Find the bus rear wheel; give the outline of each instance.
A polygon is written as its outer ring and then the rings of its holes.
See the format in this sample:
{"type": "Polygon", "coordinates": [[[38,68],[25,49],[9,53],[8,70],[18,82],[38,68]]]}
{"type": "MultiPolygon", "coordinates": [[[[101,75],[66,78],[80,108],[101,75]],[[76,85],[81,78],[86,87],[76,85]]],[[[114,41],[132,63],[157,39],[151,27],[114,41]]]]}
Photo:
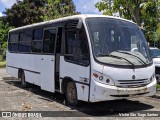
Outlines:
{"type": "Polygon", "coordinates": [[[73,82],[68,82],[66,85],[66,89],[65,94],[67,103],[72,106],[76,106],[78,102],[77,96],[77,92],[75,83],[73,82]]]}
{"type": "Polygon", "coordinates": [[[21,85],[23,88],[27,87],[27,82],[26,84],[25,75],[23,71],[21,74],[20,80],[21,78],[21,85]]]}

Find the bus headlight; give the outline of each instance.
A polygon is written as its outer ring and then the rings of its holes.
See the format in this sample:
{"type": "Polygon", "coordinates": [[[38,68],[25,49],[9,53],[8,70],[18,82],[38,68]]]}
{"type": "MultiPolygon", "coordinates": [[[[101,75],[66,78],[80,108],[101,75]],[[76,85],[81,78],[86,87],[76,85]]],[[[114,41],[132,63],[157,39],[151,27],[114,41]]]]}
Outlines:
{"type": "Polygon", "coordinates": [[[113,85],[111,86],[115,85],[113,80],[109,77],[103,74],[98,72],[94,72],[92,75],[93,79],[97,81],[98,82],[109,85],[113,85]]]}

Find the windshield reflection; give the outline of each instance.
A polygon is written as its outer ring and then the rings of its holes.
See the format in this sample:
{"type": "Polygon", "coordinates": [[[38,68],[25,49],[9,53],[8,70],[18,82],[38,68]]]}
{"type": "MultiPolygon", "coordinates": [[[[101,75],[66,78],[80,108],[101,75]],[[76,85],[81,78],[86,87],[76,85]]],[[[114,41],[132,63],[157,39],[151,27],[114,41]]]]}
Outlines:
{"type": "Polygon", "coordinates": [[[149,49],[146,41],[142,32],[139,28],[138,26],[133,23],[126,21],[117,19],[105,18],[87,18],[87,23],[91,39],[93,50],[94,55],[97,60],[101,62],[110,64],[119,65],[132,65],[129,63],[133,63],[135,66],[140,65],[146,65],[153,62],[152,61],[152,60],[149,53],[149,49]],[[122,58],[126,58],[124,59],[118,59],[115,57],[110,57],[112,56],[110,55],[115,56],[122,58]]]}

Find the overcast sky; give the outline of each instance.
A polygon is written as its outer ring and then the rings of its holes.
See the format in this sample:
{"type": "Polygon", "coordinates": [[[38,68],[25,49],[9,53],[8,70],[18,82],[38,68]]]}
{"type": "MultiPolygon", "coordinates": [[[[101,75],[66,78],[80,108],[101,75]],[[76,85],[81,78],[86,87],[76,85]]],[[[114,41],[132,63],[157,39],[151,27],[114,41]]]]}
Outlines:
{"type": "MultiPolygon", "coordinates": [[[[83,14],[102,14],[97,10],[99,9],[95,8],[95,4],[100,1],[102,0],[73,0],[75,5],[76,5],[76,9],[77,11],[82,13],[83,14]]],[[[2,16],[2,12],[5,11],[5,8],[9,8],[17,1],[15,0],[0,0],[0,16],[2,16]]]]}

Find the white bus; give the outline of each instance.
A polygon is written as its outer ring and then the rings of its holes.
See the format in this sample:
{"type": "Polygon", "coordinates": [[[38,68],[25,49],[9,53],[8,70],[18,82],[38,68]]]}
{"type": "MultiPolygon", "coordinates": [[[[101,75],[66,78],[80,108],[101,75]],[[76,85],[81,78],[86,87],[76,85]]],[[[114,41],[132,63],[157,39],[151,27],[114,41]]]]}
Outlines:
{"type": "Polygon", "coordinates": [[[156,90],[155,67],[151,58],[146,40],[140,28],[134,23],[124,19],[101,15],[77,15],[30,25],[10,30],[9,33],[6,66],[7,70],[10,75],[20,79],[21,83],[24,87],[29,83],[37,85],[41,87],[41,89],[52,92],[58,92],[65,94],[67,102],[72,105],[76,105],[78,100],[90,102],[94,102],[121,99],[126,99],[132,96],[151,96],[155,94],[156,90]],[[133,48],[139,48],[136,52],[132,51],[133,48]]]}

